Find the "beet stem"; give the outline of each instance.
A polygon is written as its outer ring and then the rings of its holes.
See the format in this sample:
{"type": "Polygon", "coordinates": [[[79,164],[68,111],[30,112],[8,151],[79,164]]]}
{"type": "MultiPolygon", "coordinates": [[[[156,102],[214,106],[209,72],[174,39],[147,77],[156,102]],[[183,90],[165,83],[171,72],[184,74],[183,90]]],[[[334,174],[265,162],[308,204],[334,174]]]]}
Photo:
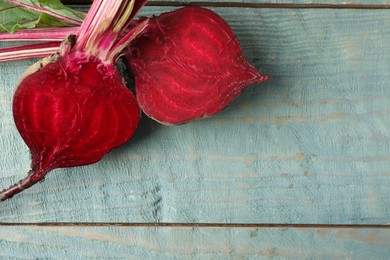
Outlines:
{"type": "Polygon", "coordinates": [[[24,29],[19,30],[13,33],[4,32],[0,32],[0,41],[41,41],[39,42],[46,41],[61,41],[69,35],[72,34],[77,34],[79,27],[52,27],[50,28],[24,29]]]}
{"type": "Polygon", "coordinates": [[[6,189],[0,192],[0,202],[4,201],[11,198],[15,195],[23,191],[24,190],[29,188],[35,184],[43,180],[48,172],[43,173],[41,172],[37,173],[37,172],[30,171],[27,177],[23,179],[6,189]]]}
{"type": "Polygon", "coordinates": [[[60,42],[49,42],[45,43],[31,44],[26,45],[10,47],[0,49],[0,63],[13,61],[27,59],[38,58],[42,58],[50,55],[59,51],[60,47],[60,42]]]}

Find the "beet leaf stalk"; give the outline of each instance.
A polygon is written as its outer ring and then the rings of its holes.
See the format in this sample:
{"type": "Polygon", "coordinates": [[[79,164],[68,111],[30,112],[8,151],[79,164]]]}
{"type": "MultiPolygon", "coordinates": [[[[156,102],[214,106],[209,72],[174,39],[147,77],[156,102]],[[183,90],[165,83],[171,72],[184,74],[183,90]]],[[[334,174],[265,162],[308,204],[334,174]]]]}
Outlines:
{"type": "Polygon", "coordinates": [[[16,46],[3,48],[0,49],[0,63],[21,60],[37,58],[43,58],[51,55],[59,51],[60,44],[68,35],[72,34],[76,35],[80,27],[54,27],[52,28],[26,29],[19,30],[13,33],[4,32],[0,32],[0,41],[16,41],[20,42],[25,41],[34,41],[40,43],[28,44],[24,44],[16,46]]]}
{"type": "Polygon", "coordinates": [[[46,57],[50,55],[59,51],[60,43],[58,42],[49,42],[45,43],[31,44],[26,45],[4,48],[0,49],[0,63],[27,59],[40,58],[46,57]]]}
{"type": "Polygon", "coordinates": [[[72,34],[76,35],[80,27],[54,27],[52,28],[24,29],[15,32],[11,34],[7,32],[0,32],[0,41],[36,41],[40,43],[32,44],[26,44],[17,46],[9,47],[4,48],[0,49],[0,63],[21,60],[26,59],[39,58],[43,58],[51,55],[59,51],[60,44],[68,35],[72,34]]]}
{"type": "Polygon", "coordinates": [[[139,34],[147,27],[148,23],[147,19],[131,27],[133,17],[146,1],[128,0],[95,0],[92,5],[81,27],[78,35],[68,37],[62,44],[59,52],[38,62],[31,67],[22,75],[13,100],[13,113],[16,126],[24,141],[30,149],[32,160],[31,170],[27,177],[7,189],[0,192],[0,201],[6,200],[44,179],[47,173],[55,169],[85,165],[97,162],[112,149],[121,145],[130,139],[139,123],[140,109],[132,92],[124,85],[124,81],[115,66],[115,62],[122,53],[123,49],[139,34]]]}
{"type": "Polygon", "coordinates": [[[25,29],[17,31],[13,33],[4,32],[0,32],[0,41],[56,41],[60,42],[71,34],[77,34],[79,27],[53,27],[49,28],[25,29]]]}

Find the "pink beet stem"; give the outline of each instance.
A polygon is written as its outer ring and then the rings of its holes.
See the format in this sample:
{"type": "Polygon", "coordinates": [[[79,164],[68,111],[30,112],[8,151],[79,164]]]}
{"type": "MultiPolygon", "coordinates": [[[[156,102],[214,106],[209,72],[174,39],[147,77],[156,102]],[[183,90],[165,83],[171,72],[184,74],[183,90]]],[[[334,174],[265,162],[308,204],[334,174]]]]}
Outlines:
{"type": "Polygon", "coordinates": [[[60,42],[50,42],[44,43],[25,45],[5,48],[0,49],[0,63],[26,59],[39,58],[45,57],[50,55],[59,51],[60,42]]]}
{"type": "Polygon", "coordinates": [[[15,0],[9,0],[7,1],[15,4],[21,7],[35,11],[41,13],[45,13],[49,15],[57,18],[63,21],[68,22],[75,25],[81,25],[82,22],[78,20],[77,20],[64,16],[61,15],[46,9],[35,6],[29,5],[19,1],[15,0]]]}
{"type": "Polygon", "coordinates": [[[52,28],[26,29],[23,29],[11,34],[7,32],[0,32],[0,41],[61,41],[65,38],[70,34],[77,34],[79,27],[54,27],[52,28]]]}
{"type": "Polygon", "coordinates": [[[44,179],[47,173],[48,172],[40,172],[38,173],[30,171],[27,177],[23,179],[6,189],[0,192],[0,202],[11,198],[15,195],[30,187],[44,179]]]}
{"type": "Polygon", "coordinates": [[[97,56],[104,61],[113,63],[115,59],[123,49],[135,36],[134,34],[138,34],[146,28],[148,22],[146,19],[144,22],[137,24],[138,27],[131,30],[127,33],[128,27],[132,22],[133,18],[139,10],[146,2],[145,0],[134,0],[112,1],[95,0],[81,26],[77,42],[73,49],[87,53],[90,55],[97,56]]]}

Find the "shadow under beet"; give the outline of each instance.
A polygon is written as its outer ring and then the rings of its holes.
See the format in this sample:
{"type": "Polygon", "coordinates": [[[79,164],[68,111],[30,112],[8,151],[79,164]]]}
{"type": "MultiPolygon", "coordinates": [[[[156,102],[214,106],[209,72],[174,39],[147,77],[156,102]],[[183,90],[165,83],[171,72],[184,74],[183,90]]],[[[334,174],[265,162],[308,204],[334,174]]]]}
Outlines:
{"type": "MultiPolygon", "coordinates": [[[[128,146],[132,146],[136,143],[150,136],[154,132],[163,126],[162,125],[150,118],[142,112],[139,124],[134,134],[130,140],[126,143],[120,147],[116,148],[115,150],[119,150],[128,149],[128,146]]],[[[126,65],[125,58],[121,58],[117,63],[120,74],[123,76],[126,82],[126,87],[135,94],[135,86],[133,77],[130,72],[126,65]]]]}

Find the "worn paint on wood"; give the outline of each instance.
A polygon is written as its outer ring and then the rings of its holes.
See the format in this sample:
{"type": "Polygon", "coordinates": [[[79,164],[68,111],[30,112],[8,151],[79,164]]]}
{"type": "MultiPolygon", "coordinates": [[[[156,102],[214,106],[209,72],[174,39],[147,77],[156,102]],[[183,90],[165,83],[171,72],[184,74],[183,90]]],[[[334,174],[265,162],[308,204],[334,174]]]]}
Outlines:
{"type": "MultiPolygon", "coordinates": [[[[265,84],[250,87],[227,109],[218,115],[206,120],[175,127],[164,127],[145,119],[134,139],[128,144],[112,152],[100,163],[85,167],[57,170],[51,173],[45,181],[0,206],[0,221],[23,222],[37,221],[134,222],[303,223],[360,223],[383,224],[390,223],[390,90],[389,86],[390,78],[390,12],[386,10],[343,10],[251,9],[215,8],[232,25],[248,58],[263,72],[272,74],[273,79],[265,84]]],[[[4,188],[25,175],[29,169],[29,152],[14,127],[11,110],[11,99],[17,77],[31,62],[0,64],[0,132],[0,186],[4,188]]],[[[143,14],[158,13],[168,8],[144,8],[143,14]]]]}
{"type": "Polygon", "coordinates": [[[165,228],[143,227],[134,228],[122,227],[53,227],[0,227],[0,244],[1,250],[0,257],[9,259],[18,258],[57,258],[61,256],[71,259],[100,258],[129,259],[257,259],[261,257],[274,257],[281,259],[387,259],[390,253],[390,230],[372,229],[302,229],[298,228],[288,229],[222,228],[165,228]]]}

